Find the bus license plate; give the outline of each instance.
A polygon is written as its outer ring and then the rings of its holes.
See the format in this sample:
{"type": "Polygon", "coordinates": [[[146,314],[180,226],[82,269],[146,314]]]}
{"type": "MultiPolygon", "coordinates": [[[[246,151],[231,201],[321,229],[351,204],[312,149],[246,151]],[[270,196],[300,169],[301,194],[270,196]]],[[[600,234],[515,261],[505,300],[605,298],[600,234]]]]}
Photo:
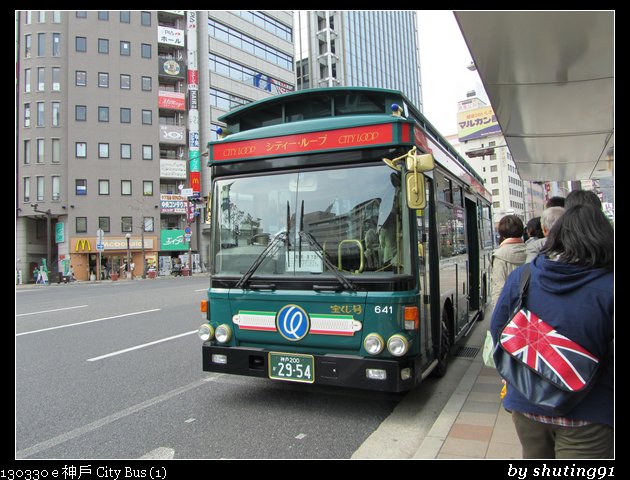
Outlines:
{"type": "Polygon", "coordinates": [[[291,354],[272,352],[269,353],[269,378],[274,379],[310,383],[314,383],[314,357],[310,355],[291,354]]]}

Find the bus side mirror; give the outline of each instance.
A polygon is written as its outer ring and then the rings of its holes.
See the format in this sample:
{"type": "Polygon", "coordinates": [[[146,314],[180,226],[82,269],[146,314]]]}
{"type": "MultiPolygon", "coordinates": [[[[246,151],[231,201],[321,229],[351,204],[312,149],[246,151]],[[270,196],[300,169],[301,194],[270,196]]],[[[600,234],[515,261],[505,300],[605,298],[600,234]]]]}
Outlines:
{"type": "Polygon", "coordinates": [[[412,209],[422,209],[426,207],[425,185],[423,172],[432,170],[434,167],[434,157],[430,154],[419,155],[411,154],[406,157],[406,172],[405,176],[407,203],[408,207],[412,209]]]}

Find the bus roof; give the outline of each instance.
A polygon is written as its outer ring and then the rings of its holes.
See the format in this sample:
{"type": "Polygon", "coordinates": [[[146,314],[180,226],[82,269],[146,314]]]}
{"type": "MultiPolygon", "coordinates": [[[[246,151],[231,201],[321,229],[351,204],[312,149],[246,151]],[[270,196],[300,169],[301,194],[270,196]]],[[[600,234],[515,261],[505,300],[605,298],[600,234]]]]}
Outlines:
{"type": "Polygon", "coordinates": [[[391,103],[398,103],[404,110],[403,115],[414,119],[431,138],[435,142],[457,159],[458,163],[483,186],[483,179],[465,159],[452,146],[400,90],[366,87],[326,87],[301,90],[273,96],[238,107],[220,116],[219,120],[226,123],[229,133],[238,133],[248,130],[300,121],[339,116],[370,114],[391,114],[391,103]]]}

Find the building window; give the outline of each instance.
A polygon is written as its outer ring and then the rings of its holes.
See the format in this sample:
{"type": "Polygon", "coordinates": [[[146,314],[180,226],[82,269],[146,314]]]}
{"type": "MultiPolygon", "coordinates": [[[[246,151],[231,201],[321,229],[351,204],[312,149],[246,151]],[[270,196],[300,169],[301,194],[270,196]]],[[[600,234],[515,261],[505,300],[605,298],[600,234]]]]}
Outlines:
{"type": "Polygon", "coordinates": [[[60,38],[61,34],[57,33],[53,33],[52,36],[52,56],[55,57],[59,57],[61,53],[60,38]]]}
{"type": "Polygon", "coordinates": [[[150,110],[142,110],[142,124],[149,125],[153,124],[152,123],[152,111],[150,110]]]}
{"type": "Polygon", "coordinates": [[[39,165],[40,164],[44,163],[45,159],[45,140],[43,139],[37,139],[37,156],[36,161],[39,165]]]}
{"type": "Polygon", "coordinates": [[[61,23],[61,11],[57,10],[55,10],[51,13],[53,13],[53,19],[52,23],[57,23],[55,24],[61,23]]]}
{"type": "Polygon", "coordinates": [[[132,195],[132,181],[130,180],[121,180],[121,195],[132,195]]]}
{"type": "Polygon", "coordinates": [[[87,84],[87,72],[85,71],[75,71],[75,85],[78,86],[86,86],[87,84]]]}
{"type": "Polygon", "coordinates": [[[98,109],[98,121],[101,122],[109,122],[109,107],[105,106],[99,106],[98,109]]]}
{"type": "Polygon", "coordinates": [[[38,202],[44,201],[45,181],[45,177],[43,176],[37,176],[36,179],[36,198],[38,202]]]}
{"type": "Polygon", "coordinates": [[[120,108],[120,122],[123,123],[131,123],[131,109],[129,108],[120,108]]]}
{"type": "Polygon", "coordinates": [[[490,172],[497,172],[498,170],[498,169],[497,165],[491,165],[490,168],[490,172]]]}
{"type": "Polygon", "coordinates": [[[143,195],[146,196],[152,196],[153,194],[153,181],[145,181],[147,180],[143,181],[143,195]]]}
{"type": "Polygon", "coordinates": [[[30,140],[24,140],[23,145],[23,150],[24,154],[23,159],[24,164],[26,165],[30,164],[30,140]]]}
{"type": "Polygon", "coordinates": [[[154,230],[154,217],[143,217],[143,227],[145,232],[153,232],[154,230]]]}
{"type": "Polygon", "coordinates": [[[146,26],[151,26],[151,12],[147,11],[142,11],[141,14],[141,25],[146,26]]]}
{"type": "Polygon", "coordinates": [[[142,156],[143,160],[152,160],[153,158],[153,152],[152,145],[143,145],[142,150],[143,152],[142,156]]]}
{"type": "Polygon", "coordinates": [[[24,70],[24,93],[30,93],[31,91],[31,70],[32,69],[28,68],[24,70]]]}
{"type": "Polygon", "coordinates": [[[104,21],[108,21],[109,19],[109,12],[107,11],[98,11],[98,20],[104,21]]]}
{"type": "Polygon", "coordinates": [[[132,232],[132,217],[126,216],[125,217],[121,217],[121,231],[124,232],[132,232]]]}
{"type": "Polygon", "coordinates": [[[61,153],[61,143],[60,139],[56,138],[52,138],[51,140],[52,144],[52,163],[60,163],[61,153]]]}
{"type": "Polygon", "coordinates": [[[498,184],[499,182],[499,181],[498,177],[491,177],[491,184],[498,184]]]}
{"type": "Polygon", "coordinates": [[[24,38],[25,48],[25,58],[31,58],[32,54],[32,39],[31,34],[25,34],[24,38]]]}
{"type": "Polygon", "coordinates": [[[45,114],[45,103],[43,102],[37,102],[37,126],[40,127],[44,127],[45,125],[45,120],[44,116],[45,114]]]}
{"type": "Polygon", "coordinates": [[[123,89],[130,89],[131,87],[131,76],[127,74],[121,74],[120,77],[120,88],[123,89]]]}
{"type": "Polygon", "coordinates": [[[151,91],[152,89],[152,78],[147,76],[142,76],[141,81],[141,87],[142,91],[151,91]]]}
{"type": "Polygon", "coordinates": [[[98,217],[99,227],[101,229],[105,232],[110,232],[110,217],[98,217]]]}
{"type": "Polygon", "coordinates": [[[109,180],[105,179],[99,179],[99,195],[109,195],[110,193],[109,184],[109,180]]]}
{"type": "Polygon", "coordinates": [[[45,68],[41,67],[40,67],[38,68],[37,69],[37,91],[41,92],[45,90],[45,68]]]}
{"type": "Polygon", "coordinates": [[[38,33],[38,56],[41,57],[45,56],[45,33],[38,33]]]}
{"type": "Polygon", "coordinates": [[[77,18],[87,18],[87,11],[76,11],[75,16],[77,18]]]}
{"type": "Polygon", "coordinates": [[[75,36],[75,48],[76,52],[87,52],[87,41],[86,37],[81,37],[77,36],[76,38],[75,36]]]}
{"type": "Polygon", "coordinates": [[[141,57],[144,58],[148,59],[152,58],[151,45],[149,44],[141,44],[141,57]]]}
{"type": "Polygon", "coordinates": [[[104,72],[99,72],[98,77],[98,86],[102,88],[108,88],[109,86],[109,74],[104,72]]]}
{"type": "Polygon", "coordinates": [[[109,52],[109,40],[107,39],[103,39],[99,38],[98,41],[98,53],[104,54],[108,54],[109,52]]]}
{"type": "Polygon", "coordinates": [[[87,231],[87,217],[76,217],[76,226],[75,224],[76,229],[76,233],[86,233],[87,231]]]}
{"type": "Polygon", "coordinates": [[[25,103],[24,106],[24,126],[26,127],[30,127],[31,111],[30,107],[30,103],[25,103]]]}
{"type": "Polygon", "coordinates": [[[52,126],[55,127],[59,127],[60,125],[60,102],[52,102],[52,126]]]}
{"type": "Polygon", "coordinates": [[[24,177],[23,180],[23,201],[25,202],[29,202],[30,200],[30,177],[24,177]]]}
{"type": "Polygon", "coordinates": [[[60,82],[61,72],[59,67],[53,67],[52,70],[52,90],[55,91],[60,91],[60,82]]]}
{"type": "Polygon", "coordinates": [[[121,148],[120,153],[121,159],[131,159],[131,144],[121,144],[120,146],[121,148]]]}
{"type": "Polygon", "coordinates": [[[125,23],[129,24],[130,22],[130,11],[120,11],[120,23],[125,23]]]}
{"type": "Polygon", "coordinates": [[[128,41],[120,41],[120,55],[123,56],[129,56],[131,55],[130,50],[130,42],[128,41]]]}
{"type": "Polygon", "coordinates": [[[76,142],[75,145],[75,156],[78,158],[86,158],[87,154],[87,143],[85,142],[76,142]]]}
{"type": "Polygon", "coordinates": [[[109,143],[100,143],[98,144],[99,158],[109,158],[109,143]]]}
{"type": "Polygon", "coordinates": [[[87,195],[87,179],[76,179],[75,182],[75,194],[78,195],[87,195]]]}
{"type": "Polygon", "coordinates": [[[53,176],[51,177],[52,181],[52,201],[59,201],[60,199],[60,176],[53,176]]]}
{"type": "Polygon", "coordinates": [[[75,120],[78,121],[86,121],[87,115],[87,106],[83,105],[76,105],[75,108],[75,120]]]}

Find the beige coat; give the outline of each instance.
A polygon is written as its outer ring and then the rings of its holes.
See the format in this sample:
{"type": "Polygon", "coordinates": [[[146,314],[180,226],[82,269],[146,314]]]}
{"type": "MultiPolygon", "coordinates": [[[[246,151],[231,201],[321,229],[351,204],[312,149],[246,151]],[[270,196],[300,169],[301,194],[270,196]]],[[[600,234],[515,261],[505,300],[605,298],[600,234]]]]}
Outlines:
{"type": "Polygon", "coordinates": [[[518,243],[511,243],[517,239],[506,239],[493,254],[491,280],[492,302],[496,304],[504,284],[509,274],[519,266],[524,264],[526,259],[526,247],[522,240],[518,243]]]}

